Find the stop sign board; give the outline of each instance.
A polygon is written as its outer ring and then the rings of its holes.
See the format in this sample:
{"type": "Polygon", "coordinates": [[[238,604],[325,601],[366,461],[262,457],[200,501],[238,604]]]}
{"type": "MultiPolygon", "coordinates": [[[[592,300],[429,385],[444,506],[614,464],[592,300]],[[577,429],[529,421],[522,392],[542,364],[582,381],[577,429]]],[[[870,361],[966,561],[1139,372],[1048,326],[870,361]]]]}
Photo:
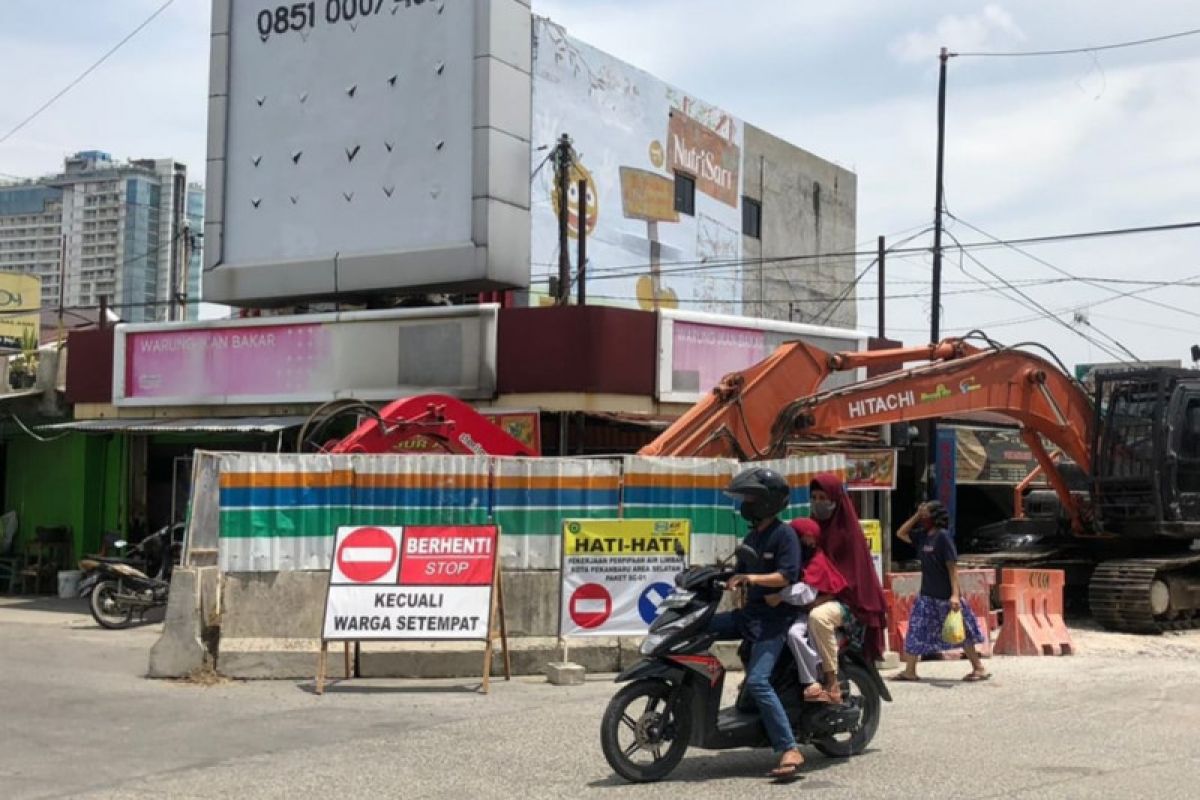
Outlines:
{"type": "Polygon", "coordinates": [[[601,627],[612,613],[612,596],[604,585],[597,583],[587,583],[578,587],[571,596],[569,604],[569,611],[572,621],[581,628],[588,629],[601,627]]]}
{"type": "Polygon", "coordinates": [[[335,554],[334,583],[369,584],[395,581],[399,552],[398,541],[401,529],[392,529],[377,527],[364,527],[339,531],[335,554]]]}

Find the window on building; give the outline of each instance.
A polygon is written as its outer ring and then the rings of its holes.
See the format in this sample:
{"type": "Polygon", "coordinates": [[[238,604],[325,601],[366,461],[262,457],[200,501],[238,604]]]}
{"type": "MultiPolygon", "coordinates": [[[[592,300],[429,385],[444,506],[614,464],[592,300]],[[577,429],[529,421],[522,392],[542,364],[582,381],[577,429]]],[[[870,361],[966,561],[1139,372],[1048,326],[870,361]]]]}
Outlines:
{"type": "Polygon", "coordinates": [[[762,208],[760,202],[751,198],[742,196],[742,212],[743,234],[752,238],[761,239],[762,216],[762,208]]]}
{"type": "Polygon", "coordinates": [[[674,206],[676,211],[691,216],[695,215],[695,181],[693,177],[684,173],[675,172],[675,195],[674,206]]]}

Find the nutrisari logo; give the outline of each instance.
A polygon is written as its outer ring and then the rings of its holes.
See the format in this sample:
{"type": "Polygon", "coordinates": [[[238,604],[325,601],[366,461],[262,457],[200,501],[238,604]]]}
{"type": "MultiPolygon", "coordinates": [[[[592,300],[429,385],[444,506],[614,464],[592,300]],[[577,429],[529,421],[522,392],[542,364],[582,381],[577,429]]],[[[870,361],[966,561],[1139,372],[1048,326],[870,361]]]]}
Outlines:
{"type": "Polygon", "coordinates": [[[740,164],[740,149],[712,130],[679,110],[674,110],[670,114],[668,148],[668,165],[671,170],[677,170],[694,176],[698,190],[734,208],[738,207],[738,199],[740,164]]]}

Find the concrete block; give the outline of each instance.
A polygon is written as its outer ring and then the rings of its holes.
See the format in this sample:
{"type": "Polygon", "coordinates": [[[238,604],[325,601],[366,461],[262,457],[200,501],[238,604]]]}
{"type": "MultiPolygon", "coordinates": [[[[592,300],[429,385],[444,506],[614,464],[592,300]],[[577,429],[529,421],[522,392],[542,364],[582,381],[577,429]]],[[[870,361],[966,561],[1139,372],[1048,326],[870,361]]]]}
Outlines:
{"type": "Polygon", "coordinates": [[[531,570],[507,571],[503,573],[506,619],[510,638],[523,637],[556,637],[559,631],[560,574],[558,570],[531,570]]]}
{"type": "Polygon", "coordinates": [[[315,676],[328,572],[289,571],[274,573],[229,573],[225,575],[220,595],[220,637],[217,660],[217,669],[227,677],[289,679],[315,676]]]}
{"type": "Polygon", "coordinates": [[[546,673],[548,682],[554,685],[563,686],[581,685],[585,682],[586,674],[586,669],[581,665],[569,662],[553,662],[546,665],[546,673]]]}
{"type": "MultiPolygon", "coordinates": [[[[319,639],[290,639],[277,637],[228,639],[222,637],[217,665],[218,671],[227,677],[241,679],[313,679],[316,674],[320,645],[319,639]]],[[[342,677],[342,650],[340,644],[330,644],[329,671],[331,676],[342,677]]]]}
{"type": "Polygon", "coordinates": [[[203,667],[209,652],[202,639],[201,607],[201,579],[197,569],[180,567],[173,572],[170,593],[161,637],[150,649],[148,675],[157,678],[184,677],[203,667]]]}

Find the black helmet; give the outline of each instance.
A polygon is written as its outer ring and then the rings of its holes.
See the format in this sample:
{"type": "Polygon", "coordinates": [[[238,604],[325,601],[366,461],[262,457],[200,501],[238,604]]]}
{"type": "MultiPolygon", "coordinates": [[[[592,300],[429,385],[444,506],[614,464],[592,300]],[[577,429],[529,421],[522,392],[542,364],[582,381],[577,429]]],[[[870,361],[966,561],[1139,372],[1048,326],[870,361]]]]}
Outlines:
{"type": "Polygon", "coordinates": [[[742,516],[749,521],[755,523],[774,517],[789,504],[790,490],[785,479],[776,471],[765,468],[753,468],[736,475],[727,489],[726,494],[739,502],[739,510],[742,516]]]}

